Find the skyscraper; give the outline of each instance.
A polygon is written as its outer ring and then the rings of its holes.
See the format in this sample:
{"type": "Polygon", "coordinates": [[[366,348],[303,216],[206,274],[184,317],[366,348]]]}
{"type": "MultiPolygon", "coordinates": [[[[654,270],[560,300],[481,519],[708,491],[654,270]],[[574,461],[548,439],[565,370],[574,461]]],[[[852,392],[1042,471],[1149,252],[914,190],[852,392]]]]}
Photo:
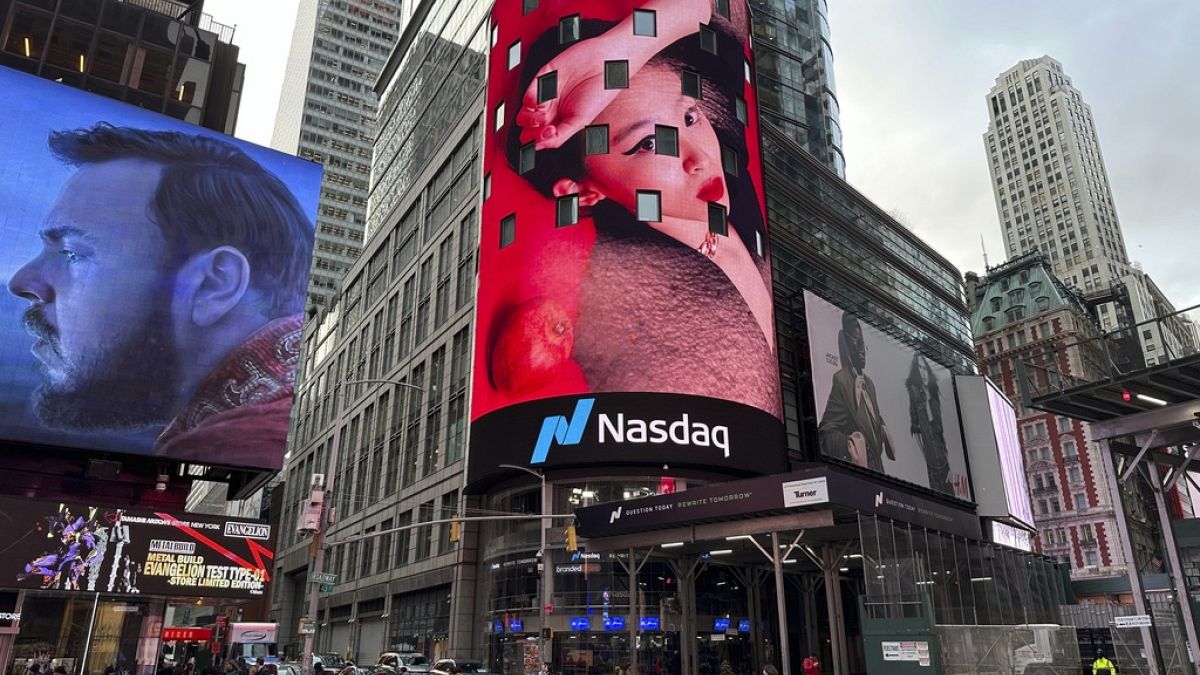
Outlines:
{"type": "Polygon", "coordinates": [[[310,306],[329,308],[338,282],[361,252],[366,233],[367,196],[377,99],[372,87],[397,38],[401,20],[401,0],[301,0],[299,7],[271,146],[323,164],[325,168],[309,291],[310,306]]]}
{"type": "Polygon", "coordinates": [[[761,112],[765,119],[844,179],[845,168],[831,47],[826,0],[755,0],[751,3],[755,14],[754,31],[761,112]]]}
{"type": "Polygon", "coordinates": [[[1138,264],[1130,262],[1090,108],[1057,61],[1048,56],[1024,60],[1000,75],[988,95],[989,126],[984,135],[990,173],[1008,259],[1036,250],[1049,258],[1054,274],[1066,284],[1080,289],[1105,330],[1126,329],[1123,367],[1150,366],[1196,350],[1186,321],[1138,264]],[[1168,329],[1162,331],[1157,324],[1134,330],[1132,326],[1161,318],[1168,329]]]}
{"type": "Polygon", "coordinates": [[[984,138],[999,218],[1003,231],[1006,255],[1010,258],[1038,250],[1050,258],[1055,276],[1087,293],[1104,290],[1130,273],[1130,265],[1090,107],[1085,102],[1057,60],[1046,56],[1022,61],[1000,75],[988,95],[989,126],[984,138]]]}

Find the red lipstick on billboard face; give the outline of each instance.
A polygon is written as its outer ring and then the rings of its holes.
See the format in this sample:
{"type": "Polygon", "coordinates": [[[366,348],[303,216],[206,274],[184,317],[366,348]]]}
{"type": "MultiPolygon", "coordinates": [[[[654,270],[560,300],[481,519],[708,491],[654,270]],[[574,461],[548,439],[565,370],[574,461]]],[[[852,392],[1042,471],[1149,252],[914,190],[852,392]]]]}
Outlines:
{"type": "Polygon", "coordinates": [[[711,202],[718,202],[725,196],[725,188],[724,181],[719,177],[714,177],[705,181],[698,193],[697,198],[702,201],[711,202]]]}

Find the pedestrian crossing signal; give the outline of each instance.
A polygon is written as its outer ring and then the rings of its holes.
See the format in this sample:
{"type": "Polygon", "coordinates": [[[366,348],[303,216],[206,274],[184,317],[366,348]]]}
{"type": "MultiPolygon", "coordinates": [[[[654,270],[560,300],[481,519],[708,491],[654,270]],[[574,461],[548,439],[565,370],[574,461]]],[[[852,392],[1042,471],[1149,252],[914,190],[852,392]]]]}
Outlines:
{"type": "Polygon", "coordinates": [[[573,552],[578,550],[577,535],[575,525],[568,525],[565,531],[566,550],[573,552]]]}
{"type": "Polygon", "coordinates": [[[461,522],[458,520],[452,520],[450,523],[450,542],[459,542],[461,537],[461,522]]]}

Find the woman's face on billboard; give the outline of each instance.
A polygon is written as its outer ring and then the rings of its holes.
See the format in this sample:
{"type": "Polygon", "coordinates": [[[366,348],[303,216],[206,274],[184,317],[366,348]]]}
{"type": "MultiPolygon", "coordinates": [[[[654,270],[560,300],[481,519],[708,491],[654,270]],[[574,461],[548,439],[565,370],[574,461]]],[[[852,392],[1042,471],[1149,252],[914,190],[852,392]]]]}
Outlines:
{"type": "Polygon", "coordinates": [[[662,217],[704,221],[708,218],[708,202],[716,202],[728,207],[729,201],[721,160],[721,149],[715,131],[693,98],[680,94],[680,75],[672,69],[663,66],[647,65],[631,78],[629,88],[623,91],[598,115],[593,123],[609,125],[609,154],[585,156],[586,177],[581,192],[592,191],[600,198],[609,198],[635,213],[636,190],[658,190],[662,193],[662,217]],[[674,127],[678,135],[678,156],[657,153],[655,125],[674,127]]]}

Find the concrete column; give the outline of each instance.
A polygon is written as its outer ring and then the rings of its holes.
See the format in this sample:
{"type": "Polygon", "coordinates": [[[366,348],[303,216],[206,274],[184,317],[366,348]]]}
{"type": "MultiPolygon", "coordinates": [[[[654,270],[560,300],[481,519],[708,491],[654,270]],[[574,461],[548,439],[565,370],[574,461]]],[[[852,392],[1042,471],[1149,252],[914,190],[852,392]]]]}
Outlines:
{"type": "MultiPolygon", "coordinates": [[[[480,642],[482,634],[481,614],[476,600],[480,597],[477,591],[480,530],[482,523],[466,521],[463,525],[459,546],[451,597],[451,610],[449,630],[449,657],[456,659],[483,659],[484,655],[480,642]]],[[[464,502],[470,507],[478,507],[481,500],[475,496],[464,502]]]]}

